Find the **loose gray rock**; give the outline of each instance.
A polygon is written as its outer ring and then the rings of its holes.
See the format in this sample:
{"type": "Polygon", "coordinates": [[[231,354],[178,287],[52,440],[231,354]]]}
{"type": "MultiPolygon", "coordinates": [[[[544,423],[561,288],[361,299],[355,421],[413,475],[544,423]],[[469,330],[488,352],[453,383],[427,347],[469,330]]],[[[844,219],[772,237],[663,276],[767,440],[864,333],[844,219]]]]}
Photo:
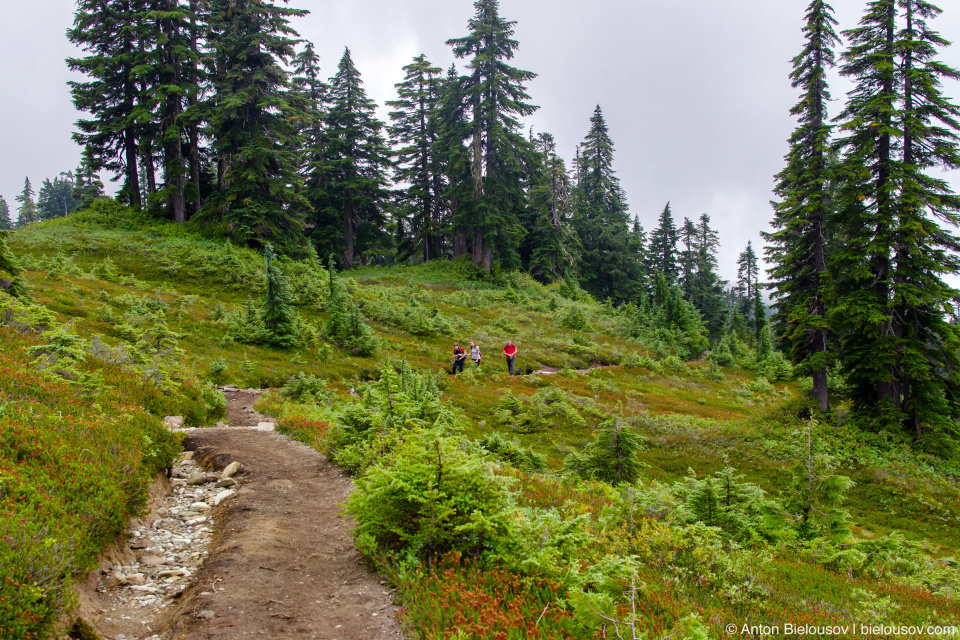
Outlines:
{"type": "Polygon", "coordinates": [[[237,485],[237,481],[232,478],[226,478],[217,482],[215,485],[216,488],[232,487],[237,485]]]}
{"type": "Polygon", "coordinates": [[[202,485],[207,481],[207,477],[205,473],[199,472],[193,474],[187,479],[187,484],[191,486],[202,485]]]}
{"type": "Polygon", "coordinates": [[[217,506],[226,500],[236,495],[236,491],[229,489],[219,493],[211,499],[213,506],[217,506]]]}
{"type": "Polygon", "coordinates": [[[165,425],[169,429],[181,429],[184,425],[184,418],[181,416],[166,416],[163,421],[165,425]]]}
{"type": "Polygon", "coordinates": [[[233,461],[224,469],[221,475],[221,479],[225,479],[230,478],[236,474],[239,470],[241,465],[238,461],[233,461]]]}
{"type": "Polygon", "coordinates": [[[213,611],[209,610],[203,610],[197,614],[197,618],[204,619],[212,619],[215,615],[213,611]]]}

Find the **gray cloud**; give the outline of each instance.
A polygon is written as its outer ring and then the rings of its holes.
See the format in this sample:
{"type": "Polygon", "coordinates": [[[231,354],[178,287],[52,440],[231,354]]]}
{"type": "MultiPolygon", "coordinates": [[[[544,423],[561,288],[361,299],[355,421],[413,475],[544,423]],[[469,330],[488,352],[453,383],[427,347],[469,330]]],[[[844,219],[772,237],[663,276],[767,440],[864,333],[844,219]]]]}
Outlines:
{"type": "MultiPolygon", "coordinates": [[[[668,199],[678,221],[708,212],[721,233],[721,271],[726,278],[734,277],[736,256],[751,238],[756,244],[770,217],[771,189],[794,124],[787,111],[797,98],[789,83],[790,59],[799,51],[806,0],[739,0],[731,4],[692,0],[657,1],[501,0],[501,15],[516,22],[516,37],[521,45],[514,64],[540,74],[528,87],[534,103],[542,107],[528,123],[556,136],[560,152],[569,160],[586,132],[594,105],[601,104],[616,146],[615,166],[626,190],[632,211],[649,231],[668,199]]],[[[71,23],[74,4],[69,0],[46,0],[28,3],[5,2],[0,12],[0,57],[9,62],[0,69],[5,98],[0,105],[0,192],[12,206],[27,174],[37,186],[42,179],[77,165],[80,152],[69,136],[76,118],[65,83],[69,75],[63,60],[73,51],[63,34],[71,23]]],[[[333,75],[344,46],[349,46],[371,96],[381,104],[394,97],[393,85],[403,77],[401,67],[422,52],[444,69],[454,60],[444,40],[464,35],[474,5],[466,0],[354,0],[335,2],[295,1],[291,4],[313,12],[294,24],[303,37],[315,42],[326,75],[333,75]]],[[[838,0],[833,3],[842,29],[856,26],[866,2],[838,0]]],[[[942,2],[947,11],[934,24],[948,40],[960,41],[960,19],[942,2]]],[[[836,77],[832,82],[835,114],[840,111],[848,84],[836,77]]],[[[960,68],[960,45],[943,51],[941,59],[960,68]]],[[[947,94],[960,97],[960,86],[946,86],[947,94]]],[[[960,189],[960,175],[956,172],[947,177],[960,189]]]]}

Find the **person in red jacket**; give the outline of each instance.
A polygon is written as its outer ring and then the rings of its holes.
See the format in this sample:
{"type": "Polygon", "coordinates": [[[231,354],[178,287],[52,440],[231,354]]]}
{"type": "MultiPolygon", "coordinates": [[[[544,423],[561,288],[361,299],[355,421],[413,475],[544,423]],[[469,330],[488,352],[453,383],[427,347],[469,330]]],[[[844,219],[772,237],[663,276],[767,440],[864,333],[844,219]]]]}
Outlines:
{"type": "Polygon", "coordinates": [[[457,372],[458,367],[462,374],[464,367],[464,363],[467,356],[466,351],[455,342],[453,351],[454,359],[452,373],[454,376],[457,372]]]}
{"type": "Polygon", "coordinates": [[[509,375],[514,375],[514,363],[518,349],[515,344],[508,340],[503,349],[503,352],[505,356],[508,368],[509,375]]]}

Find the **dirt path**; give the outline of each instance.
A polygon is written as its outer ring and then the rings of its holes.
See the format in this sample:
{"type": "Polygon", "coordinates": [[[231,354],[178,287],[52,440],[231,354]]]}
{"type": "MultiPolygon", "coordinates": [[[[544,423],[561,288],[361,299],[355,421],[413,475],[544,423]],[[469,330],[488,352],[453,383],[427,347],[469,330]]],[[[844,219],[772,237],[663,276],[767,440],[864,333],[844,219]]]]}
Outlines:
{"type": "MultiPolygon", "coordinates": [[[[380,577],[370,571],[354,547],[351,536],[352,524],[341,516],[341,507],[352,490],[352,482],[315,450],[274,432],[225,427],[191,430],[184,441],[185,449],[195,451],[195,458],[210,469],[221,469],[233,460],[241,463],[242,486],[236,495],[219,507],[214,547],[193,585],[183,596],[164,637],[177,640],[233,640],[238,638],[362,640],[404,638],[391,599],[391,590],[380,577]]],[[[250,414],[244,405],[257,394],[228,392],[230,422],[255,424],[262,416],[250,414]]]]}

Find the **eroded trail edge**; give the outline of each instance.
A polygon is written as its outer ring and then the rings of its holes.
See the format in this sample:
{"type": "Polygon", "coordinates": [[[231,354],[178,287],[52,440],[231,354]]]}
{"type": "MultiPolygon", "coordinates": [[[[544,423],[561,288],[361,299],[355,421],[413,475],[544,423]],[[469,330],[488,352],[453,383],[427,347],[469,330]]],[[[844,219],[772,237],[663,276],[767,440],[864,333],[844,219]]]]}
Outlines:
{"type": "Polygon", "coordinates": [[[315,450],[275,432],[227,427],[189,431],[183,445],[204,466],[217,470],[236,460],[242,464],[243,482],[236,495],[219,506],[213,548],[191,588],[184,593],[164,637],[180,640],[209,639],[233,639],[241,637],[347,639],[403,638],[389,589],[384,580],[370,571],[352,543],[351,523],[341,515],[341,506],[352,491],[352,482],[315,450]]]}

